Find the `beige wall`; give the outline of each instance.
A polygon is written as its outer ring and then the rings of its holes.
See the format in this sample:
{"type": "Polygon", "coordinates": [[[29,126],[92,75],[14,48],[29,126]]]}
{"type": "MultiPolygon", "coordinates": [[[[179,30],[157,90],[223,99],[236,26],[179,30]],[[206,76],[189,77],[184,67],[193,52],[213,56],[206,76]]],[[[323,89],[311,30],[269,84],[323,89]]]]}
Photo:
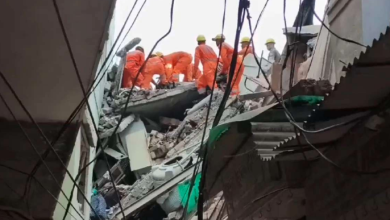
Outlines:
{"type": "MultiPolygon", "coordinates": [[[[361,0],[333,0],[329,2],[328,16],[330,29],[340,36],[362,43],[363,39],[362,30],[362,11],[361,0]]],[[[329,48],[327,53],[323,79],[331,79],[332,74],[336,76],[335,81],[339,82],[341,76],[345,76],[345,72],[341,72],[344,65],[342,62],[349,63],[353,63],[354,58],[359,56],[359,55],[364,49],[363,47],[343,41],[332,35],[329,40],[329,48]]]]}

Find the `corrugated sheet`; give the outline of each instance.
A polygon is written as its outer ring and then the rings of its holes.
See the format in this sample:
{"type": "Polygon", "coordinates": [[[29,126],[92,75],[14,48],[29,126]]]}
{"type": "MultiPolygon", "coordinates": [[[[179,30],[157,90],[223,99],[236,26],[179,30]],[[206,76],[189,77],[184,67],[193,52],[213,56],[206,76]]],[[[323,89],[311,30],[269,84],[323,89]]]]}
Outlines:
{"type": "MultiPolygon", "coordinates": [[[[327,95],[322,103],[318,104],[317,106],[308,117],[308,122],[314,116],[317,110],[363,109],[374,107],[381,103],[390,93],[390,81],[388,78],[390,74],[390,27],[388,27],[385,34],[381,34],[378,40],[374,40],[372,47],[368,47],[365,53],[362,52],[358,59],[356,58],[353,64],[348,66],[345,77],[341,78],[340,83],[336,84],[332,92],[327,95]]],[[[253,133],[256,138],[262,138],[265,140],[255,142],[258,147],[258,152],[261,158],[266,161],[275,159],[278,160],[304,160],[303,151],[308,159],[318,157],[318,153],[308,146],[306,141],[301,135],[285,131],[274,131],[268,134],[264,134],[265,131],[257,131],[259,126],[265,126],[252,123],[252,127],[253,133]]],[[[306,134],[309,141],[319,147],[335,141],[341,138],[357,123],[355,119],[368,114],[368,112],[363,112],[322,123],[316,123],[317,129],[342,122],[349,121],[355,121],[324,132],[312,134],[306,134]]]]}

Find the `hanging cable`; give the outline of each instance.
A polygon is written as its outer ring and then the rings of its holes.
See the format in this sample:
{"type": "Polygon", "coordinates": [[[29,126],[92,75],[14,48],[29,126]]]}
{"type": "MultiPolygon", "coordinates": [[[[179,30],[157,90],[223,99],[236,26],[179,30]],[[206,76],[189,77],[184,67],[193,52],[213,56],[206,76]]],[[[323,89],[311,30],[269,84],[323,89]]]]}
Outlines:
{"type": "MultiPolygon", "coordinates": [[[[11,115],[14,120],[18,125],[25,138],[26,138],[30,145],[41,160],[42,160],[42,158],[39,153],[39,152],[34,144],[21,124],[19,120],[18,120],[10,107],[1,93],[0,94],[0,98],[11,115]]],[[[69,199],[66,194],[62,189],[62,187],[60,183],[58,182],[53,173],[50,169],[46,162],[43,159],[43,164],[46,168],[60,190],[61,192],[68,201],[69,201],[69,199]]],[[[81,217],[82,217],[80,213],[78,212],[77,211],[73,205],[72,206],[81,217]]],[[[92,209],[93,209],[90,203],[88,201],[88,203],[92,209]]],[[[0,75],[2,76],[2,74],[0,71],[0,75]]]]}
{"type": "MultiPolygon", "coordinates": [[[[126,26],[127,22],[133,11],[138,0],[136,0],[136,1],[128,15],[125,22],[122,27],[112,47],[111,48],[109,53],[102,65],[97,75],[91,84],[91,86],[88,90],[88,92],[87,99],[83,98],[81,101],[71,114],[58,133],[58,134],[54,140],[52,141],[52,145],[55,145],[64,132],[65,132],[79,112],[82,108],[85,102],[87,102],[89,97],[94,91],[101,82],[104,77],[104,74],[102,75],[96,84],[95,83],[103,68],[107,62],[111,55],[113,50],[115,47],[123,31],[125,26],[126,26]]],[[[126,36],[125,36],[120,44],[121,45],[136,21],[146,2],[146,0],[145,0],[142,5],[135,18],[132,24],[126,33],[126,36]]],[[[40,160],[34,167],[32,171],[32,175],[34,175],[41,164],[40,160]]],[[[43,158],[45,159],[51,151],[48,148],[43,154],[43,158]]],[[[113,59],[113,56],[112,58],[108,66],[110,65],[113,59]]],[[[120,46],[119,45],[116,52],[119,50],[120,46]]],[[[26,193],[26,188],[25,191],[26,193]]]]}
{"type": "MultiPolygon", "coordinates": [[[[367,118],[367,116],[363,116],[350,121],[345,122],[337,124],[321,129],[314,131],[309,131],[302,128],[296,123],[294,118],[285,105],[284,102],[281,101],[272,88],[270,83],[264,72],[261,68],[258,61],[256,63],[258,64],[265,79],[270,89],[278,103],[283,107],[286,117],[293,126],[302,132],[299,132],[302,134],[305,140],[311,148],[312,148],[326,161],[336,168],[346,173],[350,173],[359,175],[374,175],[389,172],[390,168],[380,169],[373,171],[364,171],[347,168],[341,166],[330,159],[325,155],[308,140],[306,133],[317,133],[322,132],[344,125],[351,123],[355,121],[360,121],[364,118],[367,118]]],[[[386,98],[383,102],[382,104],[386,102],[388,98],[386,98]]]]}
{"type": "MultiPolygon", "coordinates": [[[[48,194],[65,210],[65,206],[60,202],[59,201],[56,196],[55,196],[37,179],[34,175],[33,178],[48,194]]],[[[2,167],[13,171],[24,175],[29,176],[30,174],[26,172],[11,167],[0,163],[0,167],[2,167]]],[[[78,214],[80,218],[84,220],[85,219],[78,211],[73,205],[72,207],[77,214],[78,214]]],[[[70,213],[70,214],[74,219],[78,219],[77,218],[70,213]]],[[[60,187],[59,189],[61,189],[60,187]]]]}
{"type": "MultiPolygon", "coordinates": [[[[240,35],[245,18],[245,9],[249,7],[249,1],[245,0],[240,0],[238,8],[237,27],[235,39],[234,50],[231,64],[230,65],[229,75],[229,79],[222,99],[213,122],[213,127],[215,127],[219,122],[222,116],[223,111],[224,111],[227,100],[229,98],[231,90],[232,81],[234,74],[237,59],[238,55],[237,49],[240,35]]],[[[207,143],[204,149],[202,168],[201,172],[202,172],[199,188],[198,211],[199,214],[198,217],[199,220],[203,220],[203,212],[204,188],[206,181],[207,161],[208,147],[207,143]]]]}
{"type": "MultiPolygon", "coordinates": [[[[59,9],[56,0],[52,0],[53,4],[56,11],[56,13],[62,32],[62,34],[66,43],[71,60],[77,76],[78,81],[80,85],[84,98],[85,99],[87,99],[87,94],[82,81],[80,72],[79,71],[73,52],[72,48],[65,29],[59,9]]],[[[120,196],[119,192],[116,187],[116,186],[110,167],[108,160],[105,153],[103,153],[103,155],[113,188],[117,198],[119,202],[119,206],[122,213],[124,220],[125,216],[123,208],[121,203],[120,202],[120,196]]],[[[97,141],[98,147],[101,146],[101,142],[100,137],[98,130],[98,129],[95,123],[92,123],[93,126],[98,139],[97,141]]],[[[95,122],[94,118],[89,102],[87,101],[86,103],[89,114],[93,122],[95,122]]],[[[65,213],[63,217],[63,220],[67,219],[66,218],[67,213],[65,213]]],[[[127,22],[129,17],[128,17],[126,21],[127,22]]]]}
{"type": "MultiPolygon", "coordinates": [[[[135,82],[137,80],[142,70],[149,59],[154,50],[157,46],[165,37],[169,35],[172,29],[173,23],[173,14],[174,4],[175,0],[172,0],[170,12],[170,25],[169,29],[166,34],[163,35],[155,44],[151,50],[147,58],[143,64],[142,65],[135,78],[135,82]]],[[[124,118],[125,113],[129,103],[131,95],[135,85],[133,85],[130,90],[127,98],[126,103],[120,118],[118,121],[118,125],[115,128],[112,135],[109,138],[109,139],[108,143],[114,138],[116,133],[119,128],[119,126],[124,118]]],[[[99,155],[96,155],[94,159],[90,161],[87,165],[82,168],[77,176],[86,170],[87,167],[92,164],[96,160],[99,155]]],[[[101,151],[99,152],[104,152],[104,150],[108,145],[109,144],[106,145],[101,147],[101,151]]],[[[119,201],[119,203],[121,207],[121,203],[119,201]]],[[[124,211],[122,214],[124,215],[124,211]]],[[[111,179],[113,179],[112,176],[111,179]]],[[[103,154],[105,157],[104,153],[103,154]]]]}
{"type": "Polygon", "coordinates": [[[318,15],[315,11],[315,10],[312,6],[311,9],[313,12],[313,13],[318,21],[321,22],[322,26],[326,28],[330,33],[339,39],[349,43],[350,43],[366,48],[368,47],[356,41],[350,39],[344,38],[338,35],[330,29],[318,15]]]}
{"type": "MultiPolygon", "coordinates": [[[[208,121],[212,103],[212,100],[215,88],[216,80],[217,76],[218,68],[216,68],[214,73],[214,77],[210,95],[210,97],[206,114],[205,122],[205,126],[203,132],[200,147],[200,152],[207,150],[207,143],[205,147],[204,143],[205,137],[208,125],[208,121]]],[[[200,164],[201,157],[199,156],[197,160],[197,164],[192,175],[186,203],[184,208],[183,215],[182,219],[186,219],[188,206],[189,204],[190,197],[192,193],[192,190],[195,184],[195,180],[201,165],[200,164]]],[[[224,5],[222,21],[222,25],[221,36],[223,36],[225,26],[226,10],[227,0],[224,0],[224,5]]],[[[221,52],[222,44],[220,44],[219,47],[219,51],[216,63],[217,67],[219,63],[221,58],[221,52]]]]}

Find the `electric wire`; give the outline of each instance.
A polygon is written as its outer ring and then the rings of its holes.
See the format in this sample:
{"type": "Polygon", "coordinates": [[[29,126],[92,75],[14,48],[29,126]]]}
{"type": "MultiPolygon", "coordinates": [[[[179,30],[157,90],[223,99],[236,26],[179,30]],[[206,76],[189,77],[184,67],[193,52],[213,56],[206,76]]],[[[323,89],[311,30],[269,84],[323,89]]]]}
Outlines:
{"type": "MultiPolygon", "coordinates": [[[[85,101],[87,101],[88,100],[84,98],[74,110],[71,114],[58,133],[57,137],[52,141],[52,145],[54,145],[59,139],[66,130],[77,115],[77,113],[81,110],[83,106],[85,101]]],[[[87,97],[88,98],[97,87],[103,79],[104,75],[102,75],[99,80],[93,88],[94,83],[98,77],[96,77],[89,90],[87,97]]],[[[137,19],[146,1],[144,1],[132,24],[130,28],[127,32],[126,34],[128,34],[130,30],[133,26],[137,19]]],[[[34,175],[38,168],[39,168],[41,160],[36,165],[33,170],[32,175],[34,175]]],[[[46,158],[50,152],[50,150],[44,152],[43,157],[44,158],[46,158]]],[[[114,48],[116,43],[122,32],[121,30],[111,50],[114,48]]],[[[110,57],[111,51],[104,62],[105,64],[110,57]]],[[[98,155],[96,155],[96,158],[89,163],[88,162],[88,166],[93,163],[96,159],[98,155]]],[[[80,174],[84,172],[87,167],[87,166],[78,173],[80,174]]],[[[75,186],[72,189],[71,199],[73,197],[73,193],[75,186]]],[[[134,6],[130,12],[129,17],[133,10],[134,6]]],[[[126,23],[126,21],[124,25],[123,24],[122,31],[126,23]]],[[[80,175],[77,175],[77,180],[80,175]]],[[[121,43],[122,44],[123,43],[123,39],[121,43]]],[[[117,50],[118,51],[119,50],[119,46],[117,50]]],[[[30,178],[31,174],[29,177],[30,178]]],[[[68,208],[69,210],[69,205],[68,208]]]]}
{"type": "Polygon", "coordinates": [[[337,34],[330,29],[318,15],[315,11],[315,10],[312,6],[311,9],[312,10],[314,15],[319,22],[321,22],[322,26],[326,28],[331,34],[339,39],[344,41],[350,43],[366,48],[368,47],[356,41],[342,37],[337,34]]]}
{"type": "MultiPolygon", "coordinates": [[[[243,1],[239,3],[241,4],[242,2],[241,8],[242,6],[241,13],[241,17],[240,19],[240,15],[238,15],[237,29],[235,46],[234,50],[237,54],[237,49],[239,36],[241,31],[241,29],[245,20],[245,13],[246,11],[248,15],[247,17],[250,22],[250,16],[248,8],[249,8],[249,1],[243,1]]],[[[204,189],[206,178],[205,180],[205,175],[207,171],[207,151],[205,151],[205,153],[203,157],[205,161],[202,165],[203,166],[202,173],[200,188],[200,194],[198,202],[198,213],[202,213],[203,211],[203,187],[204,189]]],[[[237,55],[235,59],[233,54],[232,62],[230,68],[229,78],[232,79],[231,77],[232,71],[233,69],[233,75],[236,67],[232,68],[237,59],[237,55]]],[[[262,17],[264,11],[268,3],[268,0],[267,0],[262,10],[259,15],[255,28],[257,28],[261,17],[262,17]]],[[[228,97],[231,91],[231,81],[233,80],[230,80],[230,84],[229,86],[229,81],[224,95],[224,98],[226,94],[228,94],[227,98],[228,97]]],[[[225,109],[224,105],[222,104],[223,100],[218,110],[222,109],[222,114],[225,109]]],[[[253,43],[253,40],[254,32],[251,32],[251,36],[250,43],[253,43]]],[[[213,127],[217,125],[219,123],[219,119],[216,123],[215,119],[214,120],[213,127]]],[[[241,68],[242,68],[243,62],[242,62],[238,70],[239,73],[241,68]]],[[[245,53],[243,54],[247,54],[249,47],[247,47],[245,53]]],[[[239,12],[240,14],[240,4],[239,6],[239,12]]],[[[237,77],[236,77],[234,81],[237,79],[237,77]]],[[[252,52],[255,54],[255,51],[252,52]]]]}
{"type": "MultiPolygon", "coordinates": [[[[238,9],[237,26],[235,39],[234,50],[229,72],[229,79],[233,79],[234,74],[235,70],[238,53],[237,49],[240,35],[245,19],[245,9],[249,7],[249,1],[245,0],[241,0],[239,3],[238,9]]],[[[206,145],[203,156],[204,161],[203,161],[201,173],[201,178],[199,188],[198,211],[199,214],[198,217],[199,220],[203,220],[203,213],[204,191],[204,187],[206,183],[207,161],[208,149],[208,145],[206,145]]],[[[232,80],[228,80],[228,82],[219,107],[213,122],[213,127],[215,127],[219,122],[223,112],[228,98],[229,98],[231,90],[232,80]]]]}
{"type": "MultiPolygon", "coordinates": [[[[307,137],[306,133],[317,133],[329,130],[339,126],[345,125],[354,121],[364,118],[364,116],[358,118],[351,121],[341,123],[337,124],[321,129],[314,131],[309,131],[302,128],[297,124],[296,123],[294,118],[285,105],[284,102],[281,101],[272,88],[270,83],[260,65],[256,62],[259,66],[263,75],[267,82],[275,98],[279,104],[283,107],[286,117],[292,125],[296,128],[300,130],[305,140],[311,148],[312,148],[326,161],[336,168],[346,173],[349,173],[361,175],[374,175],[389,172],[390,168],[379,169],[374,171],[365,171],[352,169],[343,167],[338,164],[330,159],[321,151],[310,142],[307,137]]],[[[346,38],[340,38],[342,40],[346,38]]],[[[286,57],[287,61],[288,57],[286,57]]]]}
{"type": "MultiPolygon", "coordinates": [[[[212,103],[212,99],[214,92],[216,80],[217,76],[218,68],[215,69],[215,70],[213,82],[210,95],[210,99],[208,104],[208,108],[206,114],[205,123],[205,127],[203,131],[202,137],[200,145],[200,149],[206,151],[207,149],[207,143],[205,148],[204,143],[204,141],[208,124],[208,120],[212,103]]],[[[181,219],[186,219],[187,211],[191,194],[195,183],[196,176],[200,167],[200,161],[201,159],[200,154],[197,160],[197,165],[194,169],[194,171],[192,175],[189,189],[188,194],[188,198],[185,205],[183,215],[181,219]]],[[[224,0],[224,5],[222,21],[221,36],[223,36],[225,26],[226,10],[227,0],[224,0]]],[[[218,67],[219,61],[220,61],[222,44],[220,44],[219,47],[219,51],[217,59],[216,64],[218,67]]]]}
{"type": "MultiPolygon", "coordinates": [[[[25,138],[26,138],[30,145],[41,160],[42,160],[42,158],[37,149],[30,138],[20,122],[16,117],[9,105],[1,93],[0,94],[0,98],[7,109],[16,123],[17,123],[19,128],[23,134],[25,138]]],[[[49,173],[51,177],[52,177],[56,184],[59,188],[61,192],[68,201],[69,201],[69,199],[66,194],[62,189],[62,187],[55,177],[55,176],[45,161],[43,161],[43,165],[45,166],[49,173]]],[[[72,208],[78,213],[81,218],[82,216],[72,204],[72,208]]],[[[93,209],[90,203],[88,201],[88,203],[92,209],[93,209]]],[[[0,72],[0,76],[3,76],[2,73],[3,72],[0,72]]],[[[34,175],[33,178],[35,178],[34,175]]]]}
{"type": "MultiPolygon", "coordinates": [[[[107,57],[104,61],[97,75],[91,84],[91,87],[87,90],[89,91],[87,97],[88,98],[93,92],[100,83],[104,76],[104,74],[102,75],[98,81],[94,87],[94,85],[102,70],[112,53],[124,29],[134,9],[136,4],[137,4],[138,0],[136,0],[125,21],[112,47],[111,48],[109,53],[107,57]]],[[[84,104],[88,99],[83,98],[81,101],[71,114],[58,133],[57,137],[52,141],[52,145],[55,145],[56,143],[62,135],[67,129],[78,113],[82,108],[84,104]]],[[[27,185],[30,180],[32,174],[34,176],[38,169],[41,164],[40,161],[33,167],[32,173],[27,180],[27,185]]],[[[142,9],[144,4],[145,4],[146,0],[145,0],[140,10],[134,20],[130,28],[126,34],[128,34],[131,28],[134,24],[137,19],[139,14],[142,9]]],[[[51,151],[48,148],[43,154],[43,158],[45,159],[51,151]]],[[[25,193],[25,195],[28,190],[27,186],[26,186],[25,193]]],[[[112,58],[110,63],[111,65],[112,60],[112,58]]],[[[122,40],[121,45],[123,41],[124,40],[122,40]]],[[[117,50],[118,51],[120,45],[117,50]]]]}
{"type": "MultiPolygon", "coordinates": [[[[149,59],[154,50],[161,41],[170,34],[173,24],[173,14],[174,4],[175,0],[172,0],[170,12],[170,26],[168,31],[162,37],[158,39],[154,46],[152,48],[147,58],[143,64],[142,65],[135,78],[135,82],[137,80],[142,70],[149,59]]],[[[126,103],[120,118],[117,125],[114,130],[112,135],[109,138],[111,141],[113,137],[114,138],[116,133],[119,128],[119,126],[124,118],[125,113],[127,108],[135,85],[133,85],[130,90],[127,98],[126,103]]],[[[85,166],[81,169],[78,175],[85,171],[85,169],[97,159],[98,155],[97,154],[93,160],[92,160],[85,166]]],[[[100,152],[103,152],[104,150],[108,145],[107,143],[106,145],[102,147],[100,152]]]]}
{"type": "MultiPolygon", "coordinates": [[[[57,198],[57,197],[52,194],[35,176],[33,176],[33,179],[50,195],[65,211],[65,207],[57,198]]],[[[29,176],[30,174],[28,173],[17,169],[4,164],[1,164],[0,162],[0,167],[2,167],[13,171],[21,174],[29,176]]],[[[80,218],[84,220],[84,217],[79,213],[77,209],[73,206],[73,207],[76,212],[80,217],[80,218]]],[[[70,214],[74,219],[78,219],[77,218],[70,213],[70,214]]]]}
{"type": "MultiPolygon", "coordinates": [[[[80,85],[84,98],[87,99],[87,94],[82,81],[80,72],[77,65],[69,39],[67,35],[59,9],[58,5],[56,0],[52,0],[53,4],[56,11],[56,14],[61,28],[62,34],[66,43],[69,54],[72,61],[72,63],[76,73],[78,81],[80,85]]],[[[103,153],[103,155],[113,188],[115,192],[117,198],[120,202],[120,196],[119,192],[116,187],[115,181],[114,181],[108,160],[106,154],[103,153]]],[[[99,133],[97,127],[95,123],[92,123],[93,127],[98,138],[97,143],[99,148],[100,144],[101,146],[101,141],[99,133]]],[[[87,101],[86,103],[89,114],[93,122],[95,121],[94,118],[89,102],[87,101]]],[[[119,206],[122,213],[124,220],[125,218],[124,210],[121,203],[119,202],[119,206]]],[[[67,215],[66,211],[63,217],[63,220],[65,220],[67,215]]],[[[69,203],[73,202],[70,199],[69,203]]],[[[126,21],[127,22],[129,16],[126,21]]]]}

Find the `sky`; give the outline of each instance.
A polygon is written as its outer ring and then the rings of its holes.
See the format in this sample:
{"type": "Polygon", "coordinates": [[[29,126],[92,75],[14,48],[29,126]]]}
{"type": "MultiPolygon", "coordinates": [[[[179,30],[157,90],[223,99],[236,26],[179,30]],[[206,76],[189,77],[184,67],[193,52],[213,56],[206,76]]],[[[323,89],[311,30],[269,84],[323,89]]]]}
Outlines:
{"type": "MultiPolygon", "coordinates": [[[[173,25],[171,33],[158,44],[154,52],[158,51],[167,54],[178,51],[184,51],[193,54],[197,45],[196,39],[199,34],[205,35],[207,40],[206,44],[212,46],[218,55],[218,49],[215,44],[211,39],[222,32],[222,21],[224,4],[224,0],[175,0],[173,18],[173,25]]],[[[170,23],[170,9],[172,0],[147,0],[136,22],[128,35],[125,39],[125,43],[136,37],[143,39],[139,45],[145,49],[145,53],[148,54],[158,39],[168,31],[170,23]]],[[[268,54],[265,45],[265,41],[269,38],[275,38],[277,50],[282,51],[287,38],[283,34],[284,23],[283,18],[283,0],[270,0],[265,10],[253,39],[256,53],[260,55],[263,50],[265,58],[268,54]]],[[[224,34],[226,38],[226,42],[234,47],[234,42],[237,23],[238,5],[239,0],[227,0],[226,14],[224,34]]],[[[127,16],[136,0],[117,0],[114,17],[115,31],[114,36],[117,36],[127,16]]],[[[298,11],[300,0],[287,0],[286,14],[287,26],[292,26],[298,11]]],[[[251,0],[249,10],[251,17],[252,26],[254,26],[266,0],[251,0]]],[[[316,5],[315,10],[321,18],[323,15],[327,0],[316,0],[316,5]]],[[[129,22],[125,30],[130,26],[141,6],[144,0],[138,0],[129,22]]],[[[246,19],[240,37],[250,36],[249,26],[246,19]]],[[[314,24],[320,24],[320,23],[314,16],[314,24]]]]}

